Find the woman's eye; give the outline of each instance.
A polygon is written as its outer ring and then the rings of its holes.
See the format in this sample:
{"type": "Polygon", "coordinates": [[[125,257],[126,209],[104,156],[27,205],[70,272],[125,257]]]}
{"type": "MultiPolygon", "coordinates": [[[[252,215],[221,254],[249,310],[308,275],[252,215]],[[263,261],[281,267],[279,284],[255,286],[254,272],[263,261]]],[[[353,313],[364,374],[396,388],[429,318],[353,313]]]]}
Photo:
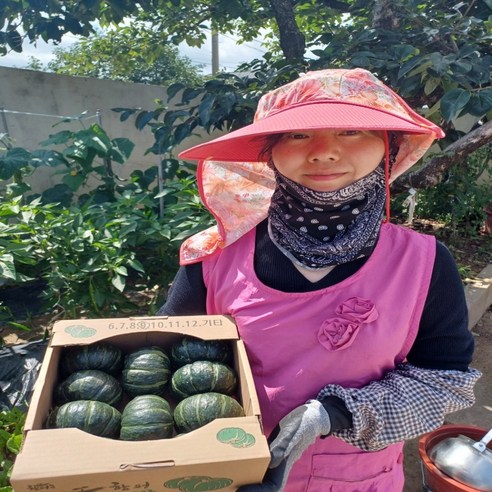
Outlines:
{"type": "Polygon", "coordinates": [[[297,139],[303,139],[308,138],[308,135],[301,133],[291,133],[287,135],[287,138],[296,140],[297,139]]]}
{"type": "Polygon", "coordinates": [[[352,136],[357,135],[361,133],[360,130],[346,130],[341,132],[341,135],[346,136],[352,136]]]}

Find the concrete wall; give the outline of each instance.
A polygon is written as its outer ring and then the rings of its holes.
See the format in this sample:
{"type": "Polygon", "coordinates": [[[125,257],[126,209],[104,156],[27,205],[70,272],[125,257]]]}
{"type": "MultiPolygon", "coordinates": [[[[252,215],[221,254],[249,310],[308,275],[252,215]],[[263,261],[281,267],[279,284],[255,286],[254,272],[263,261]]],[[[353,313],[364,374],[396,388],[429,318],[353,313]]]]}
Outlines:
{"type": "MultiPolygon", "coordinates": [[[[81,77],[74,77],[16,68],[0,67],[0,108],[5,111],[0,113],[0,133],[7,133],[14,139],[14,145],[32,150],[40,148],[39,143],[58,131],[66,129],[77,130],[82,128],[81,122],[61,123],[58,116],[78,116],[86,110],[87,114],[82,121],[83,125],[88,126],[96,121],[96,111],[100,112],[102,126],[111,138],[124,137],[129,138],[136,146],[129,162],[123,168],[116,164],[114,169],[125,178],[136,168],[144,169],[158,162],[157,156],[151,154],[144,156],[145,150],[152,146],[154,139],[149,127],[141,131],[134,127],[134,117],[120,123],[118,114],[110,109],[116,107],[127,107],[151,110],[156,108],[155,99],[166,101],[165,87],[81,77]],[[55,116],[37,116],[42,114],[55,116]]],[[[37,171],[30,181],[34,191],[41,191],[50,187],[57,182],[57,177],[51,170],[43,168],[37,171]]],[[[198,141],[191,138],[186,142],[186,148],[198,141]]]]}
{"type": "MultiPolygon", "coordinates": [[[[157,156],[150,154],[145,157],[145,151],[155,142],[152,133],[148,127],[141,131],[134,127],[134,117],[120,123],[119,114],[110,109],[116,107],[127,107],[151,110],[155,108],[155,99],[166,101],[166,91],[164,87],[105,80],[83,77],[74,77],[0,66],[0,109],[5,109],[0,114],[0,133],[8,133],[14,140],[15,145],[32,150],[40,148],[39,143],[52,134],[64,129],[76,130],[81,128],[81,122],[60,123],[59,116],[76,116],[86,111],[88,118],[81,121],[86,126],[96,121],[95,116],[98,110],[101,116],[102,126],[111,138],[124,137],[129,138],[136,146],[130,160],[123,168],[115,164],[115,171],[125,179],[134,169],[144,169],[158,162],[157,156]],[[51,115],[55,117],[38,116],[38,114],[51,115]],[[35,114],[18,114],[13,112],[35,114]]],[[[34,191],[38,192],[51,187],[59,180],[52,170],[45,168],[40,168],[29,181],[34,191]]],[[[456,122],[457,126],[467,132],[477,120],[468,117],[456,122]]],[[[182,149],[200,142],[199,137],[192,137],[176,149],[176,153],[182,149]]]]}

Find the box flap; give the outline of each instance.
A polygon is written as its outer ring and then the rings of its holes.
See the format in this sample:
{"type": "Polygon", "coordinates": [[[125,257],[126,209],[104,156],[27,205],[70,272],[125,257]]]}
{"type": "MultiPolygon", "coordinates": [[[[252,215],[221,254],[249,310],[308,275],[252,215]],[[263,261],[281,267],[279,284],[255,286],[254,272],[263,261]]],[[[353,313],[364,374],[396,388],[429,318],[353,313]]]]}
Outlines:
{"type": "Polygon", "coordinates": [[[119,336],[137,333],[141,334],[156,332],[170,332],[199,337],[205,340],[238,339],[237,327],[231,317],[220,315],[205,315],[201,316],[165,316],[94,319],[63,320],[55,323],[53,327],[52,346],[82,345],[89,344],[108,339],[108,337],[119,336]]]}

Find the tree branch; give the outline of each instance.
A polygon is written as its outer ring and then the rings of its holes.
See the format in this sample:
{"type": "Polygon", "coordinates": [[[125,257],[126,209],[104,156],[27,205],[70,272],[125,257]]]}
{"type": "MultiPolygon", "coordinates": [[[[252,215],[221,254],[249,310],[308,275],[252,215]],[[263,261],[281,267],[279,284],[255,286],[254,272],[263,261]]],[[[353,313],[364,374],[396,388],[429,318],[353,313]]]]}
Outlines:
{"type": "Polygon", "coordinates": [[[399,18],[397,14],[394,10],[393,0],[376,0],[374,4],[373,10],[372,27],[376,29],[380,29],[393,30],[398,29],[400,23],[399,18]]]}
{"type": "Polygon", "coordinates": [[[320,3],[319,4],[338,11],[342,13],[347,13],[351,12],[351,6],[347,3],[342,1],[334,0],[317,0],[316,4],[317,3],[320,3]]]}
{"type": "Polygon", "coordinates": [[[272,8],[279,30],[279,35],[280,45],[287,60],[302,61],[305,53],[305,37],[300,31],[295,18],[293,4],[291,0],[270,0],[270,4],[272,8]]]}
{"type": "Polygon", "coordinates": [[[391,187],[392,192],[399,193],[408,190],[409,188],[420,189],[425,189],[434,186],[440,182],[445,171],[455,164],[459,162],[461,166],[466,167],[466,158],[469,154],[492,141],[492,121],[488,121],[474,130],[468,133],[458,140],[454,142],[437,155],[433,156],[423,167],[413,173],[409,173],[397,178],[391,187]]]}

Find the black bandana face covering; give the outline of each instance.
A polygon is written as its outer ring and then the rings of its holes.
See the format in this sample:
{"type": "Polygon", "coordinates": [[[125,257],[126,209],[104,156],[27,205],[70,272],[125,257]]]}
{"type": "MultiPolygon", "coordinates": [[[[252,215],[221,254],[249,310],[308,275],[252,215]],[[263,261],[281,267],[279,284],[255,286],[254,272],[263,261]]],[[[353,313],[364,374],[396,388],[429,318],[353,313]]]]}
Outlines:
{"type": "Polygon", "coordinates": [[[373,172],[348,186],[332,192],[319,192],[303,186],[287,178],[275,170],[276,186],[268,213],[269,235],[276,246],[289,258],[301,266],[313,270],[349,262],[357,258],[369,255],[375,247],[381,226],[386,197],[384,166],[379,166],[373,172]]]}

